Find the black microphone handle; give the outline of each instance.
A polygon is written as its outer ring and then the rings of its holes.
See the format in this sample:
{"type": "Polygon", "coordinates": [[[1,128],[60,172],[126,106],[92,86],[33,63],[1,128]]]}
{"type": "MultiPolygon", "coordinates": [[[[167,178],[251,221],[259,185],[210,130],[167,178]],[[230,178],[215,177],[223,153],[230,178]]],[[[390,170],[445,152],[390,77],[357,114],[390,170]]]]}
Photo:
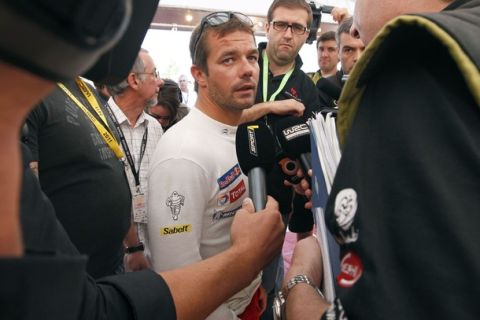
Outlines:
{"type": "MultiPolygon", "coordinates": [[[[308,170],[311,170],[312,166],[311,165],[311,153],[309,152],[305,153],[300,154],[300,161],[302,169],[304,172],[304,179],[306,179],[312,190],[312,187],[311,178],[308,174],[308,170]]],[[[307,201],[308,201],[307,197],[304,195],[302,195],[302,199],[303,198],[307,201]]]]}
{"type": "Polygon", "coordinates": [[[308,153],[304,153],[300,154],[300,161],[301,159],[302,168],[304,171],[305,176],[308,176],[308,170],[311,170],[312,167],[311,162],[311,154],[309,151],[308,153]]]}
{"type": "Polygon", "coordinates": [[[253,202],[256,213],[257,212],[265,208],[267,200],[266,181],[266,173],[264,168],[258,167],[254,167],[249,171],[248,176],[249,191],[249,195],[253,202]]]}

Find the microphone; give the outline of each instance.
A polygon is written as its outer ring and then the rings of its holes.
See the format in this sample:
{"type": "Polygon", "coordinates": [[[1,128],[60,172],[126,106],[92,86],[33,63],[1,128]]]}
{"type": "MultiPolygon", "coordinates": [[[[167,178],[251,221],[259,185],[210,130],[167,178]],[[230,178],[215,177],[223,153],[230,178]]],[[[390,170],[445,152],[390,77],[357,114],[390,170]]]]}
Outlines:
{"type": "Polygon", "coordinates": [[[285,117],[277,122],[276,129],[276,134],[279,142],[287,156],[293,159],[300,159],[302,167],[306,177],[308,177],[307,173],[311,168],[311,157],[310,153],[311,149],[310,140],[310,127],[306,124],[304,119],[296,117],[285,117]]]}
{"type": "Polygon", "coordinates": [[[321,78],[317,81],[316,88],[324,92],[333,99],[338,100],[340,96],[342,88],[338,86],[334,83],[326,78],[321,78]]]}
{"type": "Polygon", "coordinates": [[[267,199],[266,182],[266,176],[273,166],[275,159],[275,140],[270,130],[265,123],[258,121],[254,121],[241,124],[238,126],[236,134],[236,150],[237,156],[242,172],[248,176],[249,195],[253,202],[256,213],[265,208],[267,199]]]}
{"type": "Polygon", "coordinates": [[[297,177],[297,172],[299,168],[297,161],[293,160],[288,157],[285,156],[278,161],[278,165],[279,165],[281,170],[284,174],[286,180],[295,185],[301,182],[301,178],[297,177]]]}

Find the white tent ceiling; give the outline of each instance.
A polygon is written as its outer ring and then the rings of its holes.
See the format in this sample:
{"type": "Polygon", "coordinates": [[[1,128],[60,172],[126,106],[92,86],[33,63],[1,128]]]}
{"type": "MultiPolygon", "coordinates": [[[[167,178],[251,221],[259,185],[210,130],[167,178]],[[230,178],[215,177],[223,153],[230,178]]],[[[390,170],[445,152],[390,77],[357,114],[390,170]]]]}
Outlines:
{"type": "MultiPolygon", "coordinates": [[[[209,11],[226,10],[238,11],[247,14],[261,16],[265,16],[272,1],[273,0],[245,0],[241,1],[235,0],[160,0],[160,6],[183,8],[190,9],[204,9],[209,11]]],[[[327,5],[348,8],[351,14],[353,11],[355,0],[315,0],[316,6],[327,5]]],[[[325,22],[329,22],[330,16],[325,14],[325,22]]],[[[311,2],[311,0],[306,1],[311,2]]]]}

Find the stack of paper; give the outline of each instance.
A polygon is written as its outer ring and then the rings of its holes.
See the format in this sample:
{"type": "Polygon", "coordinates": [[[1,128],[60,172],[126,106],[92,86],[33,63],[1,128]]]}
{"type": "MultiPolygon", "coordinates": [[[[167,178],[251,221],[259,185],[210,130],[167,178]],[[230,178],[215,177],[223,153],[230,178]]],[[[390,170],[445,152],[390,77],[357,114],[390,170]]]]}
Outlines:
{"type": "Polygon", "coordinates": [[[333,278],[335,274],[338,274],[340,266],[339,255],[339,248],[332,236],[326,230],[324,212],[331,189],[335,174],[341,155],[336,131],[335,118],[330,112],[325,115],[321,114],[317,114],[316,119],[311,119],[309,123],[311,135],[311,154],[313,177],[312,175],[313,206],[312,210],[316,227],[316,232],[323,259],[323,292],[326,298],[329,302],[333,302],[335,294],[333,278]]]}

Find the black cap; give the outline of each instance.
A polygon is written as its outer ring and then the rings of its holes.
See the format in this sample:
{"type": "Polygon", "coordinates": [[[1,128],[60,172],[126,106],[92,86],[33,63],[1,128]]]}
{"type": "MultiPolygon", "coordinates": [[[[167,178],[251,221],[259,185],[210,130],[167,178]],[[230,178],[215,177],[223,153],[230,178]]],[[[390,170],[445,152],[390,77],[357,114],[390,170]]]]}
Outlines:
{"type": "Polygon", "coordinates": [[[310,140],[310,127],[306,124],[304,119],[297,117],[285,117],[277,122],[276,127],[276,133],[278,140],[287,156],[294,158],[299,158],[300,154],[308,153],[311,149],[310,140]]]}
{"type": "MultiPolygon", "coordinates": [[[[0,1],[0,59],[45,78],[55,81],[62,81],[74,78],[87,70],[106,52],[114,46],[126,31],[132,14],[132,1],[128,0],[107,0],[103,1],[89,0],[78,1],[70,0],[61,1],[41,0],[32,1],[22,0],[0,1]]],[[[134,3],[145,1],[133,1],[134,3]]]]}
{"type": "Polygon", "coordinates": [[[238,126],[236,134],[236,148],[237,156],[242,172],[247,175],[252,168],[260,167],[269,172],[273,166],[275,159],[275,143],[274,138],[270,130],[265,123],[258,121],[253,121],[242,124],[238,126]]]}
{"type": "Polygon", "coordinates": [[[132,2],[132,15],[127,29],[118,43],[111,49],[101,56],[97,63],[83,75],[93,81],[108,85],[114,85],[119,83],[127,77],[139,52],[142,43],[158,7],[159,0],[138,0],[132,2]]]}

